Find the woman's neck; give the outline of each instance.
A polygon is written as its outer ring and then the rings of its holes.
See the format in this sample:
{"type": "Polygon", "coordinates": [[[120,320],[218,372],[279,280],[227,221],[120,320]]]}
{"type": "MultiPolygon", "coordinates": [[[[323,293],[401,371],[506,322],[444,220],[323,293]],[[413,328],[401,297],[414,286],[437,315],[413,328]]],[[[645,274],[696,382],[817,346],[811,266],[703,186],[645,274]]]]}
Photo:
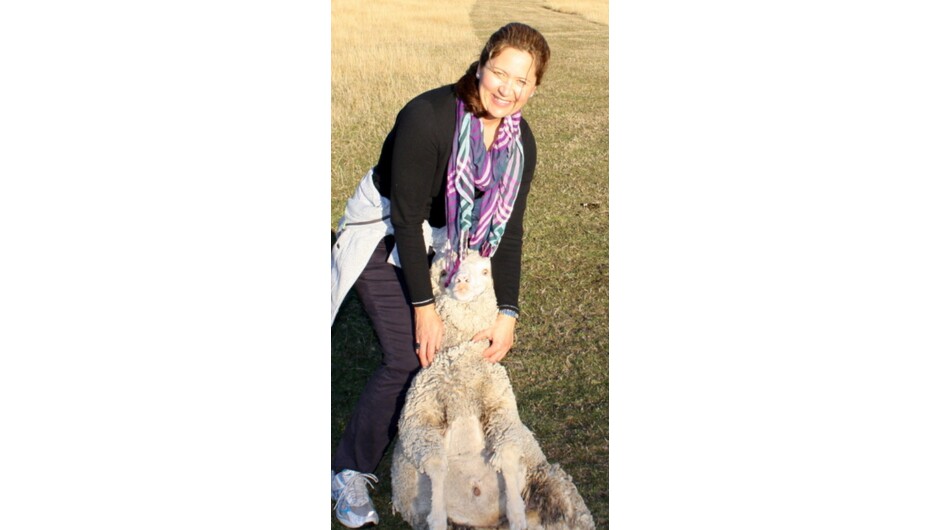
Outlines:
{"type": "Polygon", "coordinates": [[[498,127],[501,122],[502,118],[482,117],[481,120],[484,126],[488,128],[493,127],[498,127]]]}
{"type": "Polygon", "coordinates": [[[495,138],[498,129],[501,122],[501,118],[481,118],[483,129],[484,143],[487,150],[489,150],[495,138]]]}

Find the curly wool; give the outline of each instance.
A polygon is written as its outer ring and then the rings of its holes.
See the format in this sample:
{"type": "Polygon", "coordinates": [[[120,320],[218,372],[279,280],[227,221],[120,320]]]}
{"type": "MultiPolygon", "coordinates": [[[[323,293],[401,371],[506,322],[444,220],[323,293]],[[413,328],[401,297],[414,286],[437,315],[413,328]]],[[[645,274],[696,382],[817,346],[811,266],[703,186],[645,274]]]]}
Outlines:
{"type": "Polygon", "coordinates": [[[445,275],[443,258],[436,260],[431,266],[432,288],[435,299],[435,307],[445,326],[445,335],[441,354],[455,357],[455,353],[448,354],[447,349],[470,341],[478,331],[491,327],[495,322],[498,314],[497,301],[491,278],[487,279],[482,273],[489,268],[490,259],[481,257],[476,251],[472,251],[464,258],[457,276],[464,272],[473,279],[480,292],[476,297],[466,301],[457,300],[453,293],[458,288],[452,284],[446,287],[442,285],[445,275]]]}
{"type": "Polygon", "coordinates": [[[490,261],[472,252],[462,263],[460,269],[468,272],[469,282],[485,282],[483,292],[467,302],[456,300],[454,286],[445,288],[439,284],[441,265],[431,267],[437,309],[445,324],[444,346],[431,365],[417,375],[409,391],[399,424],[399,439],[393,453],[392,467],[393,509],[415,528],[437,530],[446,528],[569,529],[589,530],[594,528],[593,518],[570,478],[558,465],[549,464],[530,430],[522,423],[508,374],[502,365],[484,360],[482,354],[488,343],[469,341],[477,332],[492,326],[497,316],[496,297],[486,271],[490,261]]]}

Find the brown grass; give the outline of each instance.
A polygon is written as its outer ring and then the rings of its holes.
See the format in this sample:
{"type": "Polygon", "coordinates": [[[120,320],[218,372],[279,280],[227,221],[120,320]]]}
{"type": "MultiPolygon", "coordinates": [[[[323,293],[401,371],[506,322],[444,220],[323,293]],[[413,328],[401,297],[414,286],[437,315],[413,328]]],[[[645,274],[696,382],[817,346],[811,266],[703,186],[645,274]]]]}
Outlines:
{"type": "Polygon", "coordinates": [[[545,0],[545,5],[551,9],[564,13],[576,14],[582,16],[588,20],[606,25],[609,25],[609,5],[607,0],[545,0]]]}
{"type": "Polygon", "coordinates": [[[332,53],[331,72],[334,221],[340,214],[345,198],[337,203],[337,196],[347,195],[365,171],[376,161],[381,144],[401,106],[419,93],[454,81],[474,59],[482,44],[472,31],[469,15],[473,2],[468,0],[437,2],[417,0],[368,1],[364,0],[332,0],[332,53]]]}

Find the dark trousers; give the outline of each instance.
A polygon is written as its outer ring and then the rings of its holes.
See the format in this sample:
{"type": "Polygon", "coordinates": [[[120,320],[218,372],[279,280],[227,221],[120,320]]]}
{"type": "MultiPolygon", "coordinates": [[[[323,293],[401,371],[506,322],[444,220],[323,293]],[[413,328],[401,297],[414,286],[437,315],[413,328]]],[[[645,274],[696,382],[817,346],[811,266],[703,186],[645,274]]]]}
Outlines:
{"type": "Polygon", "coordinates": [[[347,469],[370,473],[375,471],[387,448],[397,433],[397,424],[411,380],[420,368],[420,362],[414,350],[414,316],[401,270],[385,262],[394,245],[394,238],[388,235],[377,247],[355,286],[357,293],[377,335],[383,356],[381,364],[366,384],[333,458],[332,469],[337,472],[347,469]]]}

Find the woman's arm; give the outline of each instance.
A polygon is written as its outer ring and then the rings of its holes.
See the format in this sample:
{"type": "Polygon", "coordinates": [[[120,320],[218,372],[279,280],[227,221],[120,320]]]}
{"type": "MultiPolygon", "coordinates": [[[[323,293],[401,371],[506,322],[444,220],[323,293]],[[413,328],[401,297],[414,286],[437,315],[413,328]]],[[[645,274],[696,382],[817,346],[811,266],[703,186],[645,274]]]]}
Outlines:
{"type": "Polygon", "coordinates": [[[434,302],[428,270],[428,253],[421,226],[429,216],[432,199],[438,190],[434,189],[435,181],[440,182],[436,174],[438,170],[439,142],[433,130],[434,112],[430,102],[415,99],[403,108],[396,119],[394,145],[392,149],[391,175],[382,177],[390,179],[391,219],[402,267],[412,304],[418,306],[434,302]]]}
{"type": "MultiPolygon", "coordinates": [[[[495,290],[499,309],[509,309],[519,314],[519,290],[521,274],[523,223],[528,195],[536,166],[537,156],[535,141],[527,125],[523,121],[523,145],[525,156],[525,164],[519,192],[504,234],[496,253],[491,258],[495,290]]],[[[484,358],[492,362],[498,362],[503,359],[514,344],[514,331],[517,317],[499,314],[494,326],[477,334],[472,340],[489,340],[491,344],[483,353],[484,358]]]]}
{"type": "Polygon", "coordinates": [[[422,366],[429,366],[443,341],[443,324],[434,307],[428,264],[428,253],[421,226],[429,215],[438,170],[439,142],[434,133],[434,109],[429,102],[417,99],[409,103],[399,114],[396,121],[392,154],[390,199],[391,205],[391,217],[403,273],[412,304],[415,308],[415,331],[416,351],[422,366]]]}
{"type": "Polygon", "coordinates": [[[537,161],[537,152],[534,137],[526,124],[522,121],[523,143],[525,162],[519,192],[503,236],[495,254],[491,258],[495,290],[499,307],[506,308],[519,312],[519,292],[524,229],[523,224],[529,191],[531,186],[537,161]]]}

